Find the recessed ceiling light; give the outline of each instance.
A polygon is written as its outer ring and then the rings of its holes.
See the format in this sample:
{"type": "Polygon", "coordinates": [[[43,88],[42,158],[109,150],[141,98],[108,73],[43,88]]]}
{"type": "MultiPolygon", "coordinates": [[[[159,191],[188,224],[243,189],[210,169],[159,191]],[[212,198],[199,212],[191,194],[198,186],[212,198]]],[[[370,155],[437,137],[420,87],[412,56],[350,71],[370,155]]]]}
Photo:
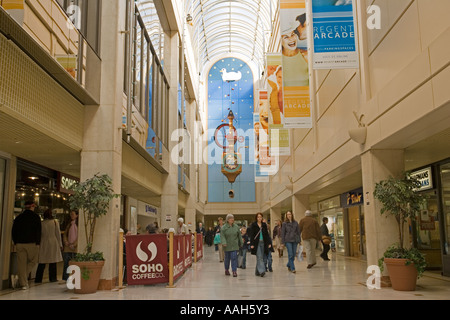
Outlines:
{"type": "Polygon", "coordinates": [[[30,178],[28,179],[34,180],[38,180],[39,178],[35,176],[31,176],[27,178],[30,178]]]}

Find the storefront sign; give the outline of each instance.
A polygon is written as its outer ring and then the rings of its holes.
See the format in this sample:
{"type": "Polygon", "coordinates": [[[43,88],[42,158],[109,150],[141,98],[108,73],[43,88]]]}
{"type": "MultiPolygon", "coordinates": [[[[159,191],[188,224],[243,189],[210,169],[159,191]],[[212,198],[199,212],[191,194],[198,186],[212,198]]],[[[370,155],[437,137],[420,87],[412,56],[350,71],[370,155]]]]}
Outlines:
{"type": "Polygon", "coordinates": [[[166,234],[154,234],[150,235],[134,235],[126,237],[127,275],[127,283],[130,285],[141,285],[163,283],[168,282],[167,242],[167,238],[166,234]]]}
{"type": "Polygon", "coordinates": [[[431,189],[433,188],[432,174],[431,167],[430,167],[417,171],[411,173],[411,177],[413,177],[419,180],[421,184],[421,188],[415,190],[417,191],[421,191],[431,189]]]}
{"type": "Polygon", "coordinates": [[[79,179],[75,177],[64,174],[59,172],[58,175],[58,182],[57,187],[58,185],[58,191],[64,193],[71,194],[73,193],[72,188],[73,184],[79,182],[79,179]]]}
{"type": "Polygon", "coordinates": [[[340,198],[339,196],[335,196],[335,197],[325,200],[322,201],[318,203],[319,211],[322,211],[334,208],[336,208],[340,207],[340,198]]]}
{"type": "Polygon", "coordinates": [[[345,193],[341,195],[341,204],[342,208],[347,208],[349,207],[362,205],[364,204],[363,189],[359,188],[345,193]]]}

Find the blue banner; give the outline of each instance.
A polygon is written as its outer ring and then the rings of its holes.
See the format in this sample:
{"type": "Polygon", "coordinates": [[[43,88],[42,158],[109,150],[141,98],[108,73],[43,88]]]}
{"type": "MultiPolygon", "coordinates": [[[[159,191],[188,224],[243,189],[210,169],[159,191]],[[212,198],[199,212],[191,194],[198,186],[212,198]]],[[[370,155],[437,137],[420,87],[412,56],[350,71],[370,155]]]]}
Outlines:
{"type": "Polygon", "coordinates": [[[356,36],[357,36],[355,20],[355,12],[352,0],[312,0],[313,36],[313,69],[355,68],[359,68],[356,36]]]}

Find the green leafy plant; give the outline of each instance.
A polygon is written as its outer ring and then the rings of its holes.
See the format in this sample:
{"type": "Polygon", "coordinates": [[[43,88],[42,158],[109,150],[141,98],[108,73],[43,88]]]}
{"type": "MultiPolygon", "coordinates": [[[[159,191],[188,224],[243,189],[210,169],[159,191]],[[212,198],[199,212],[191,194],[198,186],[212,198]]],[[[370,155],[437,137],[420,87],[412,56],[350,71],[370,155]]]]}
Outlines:
{"type": "Polygon", "coordinates": [[[114,194],[112,187],[112,179],[106,174],[101,175],[98,173],[91,178],[83,182],[77,182],[72,187],[73,193],[69,199],[69,205],[71,210],[79,210],[83,213],[84,221],[84,228],[87,246],[84,253],[78,253],[75,258],[75,261],[99,261],[104,260],[103,253],[99,252],[92,253],[92,249],[94,238],[95,227],[98,218],[107,214],[111,200],[120,196],[119,194],[114,194]]]}
{"type": "Polygon", "coordinates": [[[417,190],[421,187],[421,183],[417,178],[413,177],[408,173],[403,173],[400,178],[391,177],[388,179],[375,184],[374,197],[380,201],[383,206],[379,213],[393,215],[398,225],[398,231],[399,243],[388,248],[383,257],[378,260],[381,271],[383,267],[384,258],[388,258],[407,259],[406,265],[413,263],[418,272],[418,278],[422,275],[426,266],[424,255],[420,251],[415,248],[404,248],[405,225],[409,220],[414,219],[420,213],[421,207],[425,199],[417,190]]]}

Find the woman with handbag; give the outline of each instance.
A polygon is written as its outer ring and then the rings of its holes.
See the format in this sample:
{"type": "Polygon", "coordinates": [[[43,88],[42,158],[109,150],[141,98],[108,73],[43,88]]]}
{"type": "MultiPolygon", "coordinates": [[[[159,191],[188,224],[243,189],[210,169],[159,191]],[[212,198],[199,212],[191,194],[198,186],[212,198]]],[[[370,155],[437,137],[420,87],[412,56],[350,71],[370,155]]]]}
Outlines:
{"type": "Polygon", "coordinates": [[[250,244],[251,254],[256,256],[257,262],[254,275],[264,277],[266,269],[264,262],[264,255],[268,254],[271,247],[267,224],[263,222],[263,217],[262,213],[258,212],[255,217],[255,221],[250,225],[249,230],[250,244]]]}
{"type": "Polygon", "coordinates": [[[286,246],[288,253],[288,262],[286,266],[291,273],[296,273],[295,269],[295,265],[294,263],[296,255],[297,247],[300,242],[300,232],[298,222],[294,218],[293,213],[287,210],[285,220],[282,225],[281,234],[282,243],[286,246]]]}

